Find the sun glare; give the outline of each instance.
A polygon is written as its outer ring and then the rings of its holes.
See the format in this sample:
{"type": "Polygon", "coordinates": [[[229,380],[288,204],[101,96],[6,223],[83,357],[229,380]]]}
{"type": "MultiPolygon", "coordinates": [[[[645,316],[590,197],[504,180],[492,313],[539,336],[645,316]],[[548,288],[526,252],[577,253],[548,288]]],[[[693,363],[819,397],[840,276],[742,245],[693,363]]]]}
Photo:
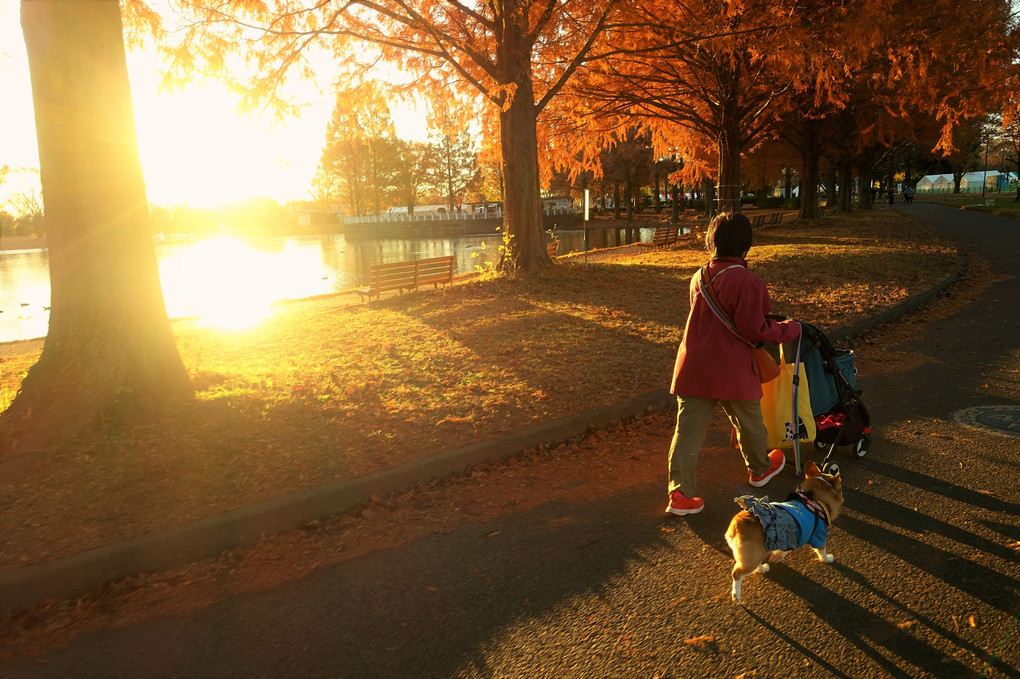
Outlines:
{"type": "MultiPolygon", "coordinates": [[[[269,110],[246,116],[238,112],[238,97],[223,84],[199,79],[178,91],[163,91],[160,86],[161,74],[168,66],[152,51],[129,51],[128,64],[141,159],[150,203],[157,205],[187,204],[193,207],[210,207],[262,196],[282,202],[308,199],[335,99],[331,88],[322,84],[333,82],[338,68],[330,54],[309,53],[316,72],[316,83],[293,78],[283,93],[301,108],[299,114],[279,119],[269,110]]],[[[0,166],[38,168],[31,87],[16,3],[0,2],[0,90],[5,94],[4,125],[0,127],[0,166]]],[[[392,100],[392,115],[401,137],[422,140],[427,134],[424,107],[392,100]]],[[[392,70],[382,69],[380,77],[400,79],[392,70]]],[[[9,180],[0,192],[5,195],[13,189],[9,180]]],[[[156,8],[164,8],[164,2],[155,2],[156,8]]]]}
{"type": "Polygon", "coordinates": [[[238,330],[254,326],[270,314],[272,301],[277,298],[272,277],[261,275],[268,256],[255,250],[240,240],[229,237],[193,243],[191,255],[186,259],[170,256],[162,262],[161,273],[168,296],[166,302],[169,316],[198,316],[202,324],[231,330],[238,330]],[[166,279],[176,279],[172,285],[166,279]]]}
{"type": "Polygon", "coordinates": [[[231,237],[215,239],[184,244],[163,246],[160,268],[168,315],[172,317],[198,317],[203,324],[230,330],[238,330],[252,327],[273,314],[273,302],[333,292],[332,283],[321,259],[320,250],[297,241],[288,241],[280,248],[260,250],[250,243],[231,237]]]}

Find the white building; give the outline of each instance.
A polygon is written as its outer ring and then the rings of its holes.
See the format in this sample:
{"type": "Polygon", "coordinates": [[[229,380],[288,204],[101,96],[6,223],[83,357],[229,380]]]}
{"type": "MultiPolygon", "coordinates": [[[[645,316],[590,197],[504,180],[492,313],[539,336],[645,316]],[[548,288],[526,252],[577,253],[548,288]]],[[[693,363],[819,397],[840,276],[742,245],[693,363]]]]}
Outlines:
{"type": "MultiPolygon", "coordinates": [[[[1002,191],[1007,190],[1016,183],[1016,173],[1011,172],[1003,173],[997,170],[981,171],[965,173],[961,179],[959,189],[960,193],[981,193],[983,182],[986,191],[1002,191]]],[[[952,193],[954,189],[953,174],[940,174],[923,176],[916,184],[916,192],[921,193],[952,193]]]]}
{"type": "Polygon", "coordinates": [[[949,174],[934,174],[922,177],[916,184],[916,192],[921,193],[939,193],[952,192],[954,189],[953,175],[949,174]]]}

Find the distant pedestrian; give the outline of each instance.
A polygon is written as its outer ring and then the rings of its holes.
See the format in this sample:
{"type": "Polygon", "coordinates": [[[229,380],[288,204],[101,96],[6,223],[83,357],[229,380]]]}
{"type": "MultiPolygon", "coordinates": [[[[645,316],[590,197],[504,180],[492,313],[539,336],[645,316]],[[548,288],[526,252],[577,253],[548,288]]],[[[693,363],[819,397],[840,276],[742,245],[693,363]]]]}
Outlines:
{"type": "Polygon", "coordinates": [[[889,206],[894,205],[895,201],[895,189],[889,186],[887,200],[889,206]]]}
{"type": "Polygon", "coordinates": [[[718,402],[737,431],[737,442],[748,471],[748,482],[755,487],[761,487],[782,470],[785,464],[785,454],[779,450],[768,452],[761,405],[762,389],[757,365],[747,341],[757,343],[783,343],[797,339],[800,333],[800,323],[765,318],[771,311],[771,301],[764,282],[749,270],[745,257],[752,246],[753,232],[749,219],[741,213],[726,212],[714,217],[706,232],[706,245],[712,258],[691,280],[689,313],[682,342],[677,353],[671,389],[678,402],[677,422],[669,453],[669,503],[666,511],[678,515],[695,514],[704,508],[704,500],[694,495],[698,457],[710,418],[718,402]],[[719,304],[732,320],[739,337],[718,317],[700,291],[702,275],[707,277],[719,304]]]}
{"type": "Polygon", "coordinates": [[[903,195],[905,203],[909,205],[912,204],[913,195],[914,195],[913,189],[909,186],[906,186],[903,191],[903,195]]]}

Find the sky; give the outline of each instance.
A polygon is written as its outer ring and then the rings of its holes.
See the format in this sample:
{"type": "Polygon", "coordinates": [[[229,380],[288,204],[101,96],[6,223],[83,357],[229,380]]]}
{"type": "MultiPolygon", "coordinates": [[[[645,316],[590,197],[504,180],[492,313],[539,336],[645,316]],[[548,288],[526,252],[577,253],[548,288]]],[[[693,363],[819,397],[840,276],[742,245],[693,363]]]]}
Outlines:
{"type": "MultiPolygon", "coordinates": [[[[151,54],[128,53],[128,63],[141,159],[150,203],[156,205],[187,205],[203,207],[261,196],[280,201],[310,199],[309,189],[321,151],[334,97],[312,82],[293,85],[293,96],[302,106],[300,116],[279,122],[271,112],[255,117],[238,114],[236,96],[217,83],[194,84],[181,91],[160,93],[158,85],[163,64],[151,54]]],[[[0,164],[18,168],[39,168],[28,67],[16,0],[0,0],[0,147],[0,164]]],[[[406,107],[392,111],[400,137],[422,138],[424,116],[406,107]]],[[[0,189],[0,210],[13,192],[39,187],[36,174],[16,171],[0,189]]],[[[321,82],[327,86],[331,72],[321,82]]]]}

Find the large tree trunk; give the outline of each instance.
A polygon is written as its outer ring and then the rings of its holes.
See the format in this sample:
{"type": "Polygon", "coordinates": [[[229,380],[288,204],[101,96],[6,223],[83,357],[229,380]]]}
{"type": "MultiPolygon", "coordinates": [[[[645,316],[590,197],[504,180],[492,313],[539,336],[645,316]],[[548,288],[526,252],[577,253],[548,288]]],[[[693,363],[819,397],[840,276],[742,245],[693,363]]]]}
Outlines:
{"type": "Polygon", "coordinates": [[[741,211],[740,190],[740,158],[741,148],[739,122],[735,116],[724,121],[723,129],[718,140],[718,200],[719,212],[737,212],[741,211]]]}
{"type": "Polygon", "coordinates": [[[30,67],[48,242],[51,286],[50,326],[41,357],[24,379],[21,391],[3,418],[9,444],[25,447],[58,440],[114,413],[192,393],[191,383],[178,353],[167,317],[148,220],[148,209],[137,146],[118,2],[114,0],[81,0],[74,2],[23,1],[20,11],[30,67]]]}
{"type": "Polygon", "coordinates": [[[803,128],[801,144],[802,162],[802,168],[800,186],[800,197],[801,201],[800,218],[805,219],[815,218],[817,214],[817,194],[819,159],[815,120],[805,117],[803,123],[803,128]]]}
{"type": "Polygon", "coordinates": [[[517,86],[508,107],[500,112],[501,141],[504,181],[504,209],[503,218],[504,248],[498,267],[501,272],[512,275],[524,272],[531,272],[552,265],[546,247],[543,227],[538,158],[537,115],[531,78],[528,70],[531,60],[524,47],[507,39],[503,61],[516,75],[509,79],[517,86]]]}

